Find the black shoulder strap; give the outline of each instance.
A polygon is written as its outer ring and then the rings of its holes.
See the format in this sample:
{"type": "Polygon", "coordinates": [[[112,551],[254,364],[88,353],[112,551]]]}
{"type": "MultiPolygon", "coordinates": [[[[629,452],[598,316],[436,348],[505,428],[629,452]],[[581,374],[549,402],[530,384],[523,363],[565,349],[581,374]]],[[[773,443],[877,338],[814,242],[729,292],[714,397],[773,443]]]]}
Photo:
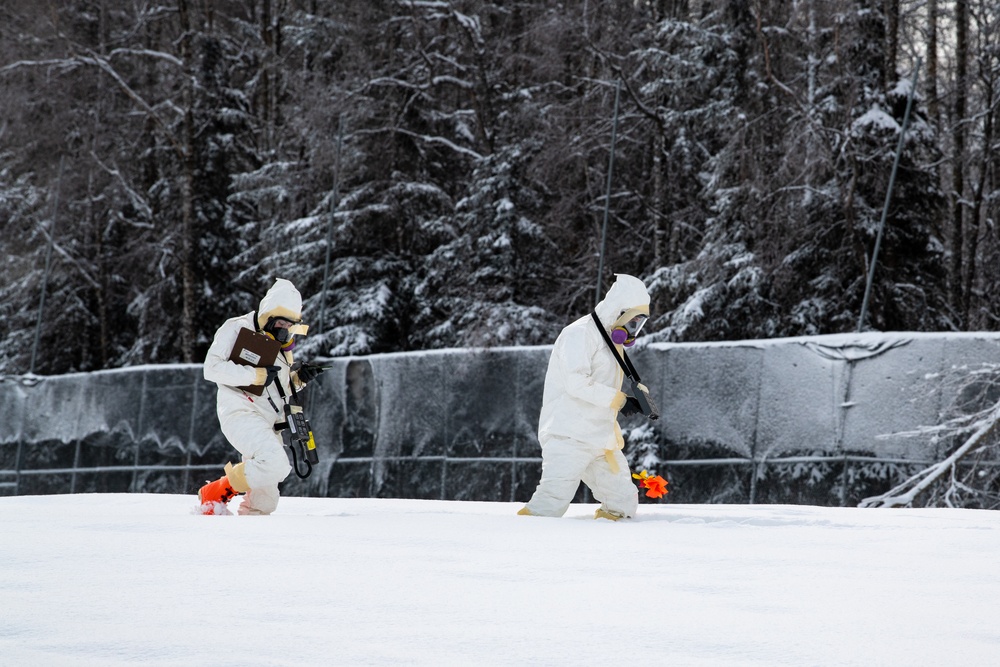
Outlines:
{"type": "Polygon", "coordinates": [[[641,382],[641,378],[628,358],[627,354],[623,352],[624,358],[619,354],[617,349],[604,327],[599,318],[596,311],[592,311],[592,317],[598,329],[626,376],[635,382],[641,382]]]}
{"type": "MultiPolygon", "coordinates": [[[[289,403],[289,399],[283,388],[279,377],[274,379],[274,385],[276,386],[279,396],[284,404],[289,403]]],[[[291,403],[295,405],[299,405],[298,393],[296,389],[294,380],[290,376],[291,403]]],[[[272,396],[268,393],[267,398],[275,412],[280,414],[281,412],[271,397],[272,396]]],[[[281,424],[276,424],[277,428],[281,424]]]]}

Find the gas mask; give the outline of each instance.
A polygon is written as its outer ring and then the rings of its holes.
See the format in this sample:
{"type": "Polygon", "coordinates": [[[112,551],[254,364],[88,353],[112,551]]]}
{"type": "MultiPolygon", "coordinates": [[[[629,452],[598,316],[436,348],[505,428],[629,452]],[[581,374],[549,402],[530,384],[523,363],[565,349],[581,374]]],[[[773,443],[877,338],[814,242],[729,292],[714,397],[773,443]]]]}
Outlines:
{"type": "Polygon", "coordinates": [[[614,343],[620,345],[627,347],[634,345],[637,335],[649,317],[643,314],[639,314],[622,323],[616,323],[611,333],[611,338],[614,343]]]}
{"type": "Polygon", "coordinates": [[[289,348],[294,342],[294,336],[304,326],[287,318],[271,316],[263,327],[263,331],[269,335],[281,344],[283,348],[289,348]]]}

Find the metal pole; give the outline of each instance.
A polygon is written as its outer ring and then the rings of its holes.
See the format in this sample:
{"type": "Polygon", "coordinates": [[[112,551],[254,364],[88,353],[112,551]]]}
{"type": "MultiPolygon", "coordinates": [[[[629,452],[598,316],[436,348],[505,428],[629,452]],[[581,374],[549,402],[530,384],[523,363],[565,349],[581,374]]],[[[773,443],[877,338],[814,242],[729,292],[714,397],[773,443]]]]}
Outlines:
{"type": "Polygon", "coordinates": [[[335,214],[339,201],[339,187],[341,172],[341,151],[343,135],[343,114],[338,115],[338,123],[337,144],[335,154],[335,170],[332,199],[326,237],[326,253],[319,320],[317,323],[319,332],[324,332],[326,302],[332,241],[332,232],[335,214]]]}
{"type": "Polygon", "coordinates": [[[908,97],[898,143],[877,235],[876,241],[869,268],[862,308],[857,327],[858,334],[862,331],[866,317],[873,283],[873,279],[893,189],[903,147],[911,109],[913,97],[916,89],[921,61],[919,56],[916,61],[911,87],[908,97]]]}
{"type": "Polygon", "coordinates": [[[51,216],[51,223],[49,233],[49,241],[47,251],[37,318],[34,338],[30,360],[29,373],[33,375],[35,371],[37,353],[40,337],[40,332],[43,316],[48,281],[50,273],[51,259],[53,249],[63,172],[65,155],[61,156],[55,196],[51,216]]]}
{"type": "Polygon", "coordinates": [[[609,210],[616,144],[616,139],[619,114],[618,115],[621,83],[619,78],[616,87],[614,109],[613,124],[606,189],[606,196],[602,232],[599,254],[599,263],[595,294],[595,305],[602,299],[602,281],[604,258],[609,215],[609,210]]]}

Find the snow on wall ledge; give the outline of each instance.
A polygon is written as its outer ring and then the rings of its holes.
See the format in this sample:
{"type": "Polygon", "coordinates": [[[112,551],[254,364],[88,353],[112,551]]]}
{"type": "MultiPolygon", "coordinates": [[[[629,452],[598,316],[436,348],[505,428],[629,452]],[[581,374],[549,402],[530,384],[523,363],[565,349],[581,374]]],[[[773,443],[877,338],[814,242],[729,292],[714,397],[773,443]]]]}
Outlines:
{"type": "MultiPolygon", "coordinates": [[[[681,463],[693,459],[745,460],[752,466],[725,500],[754,499],[753,483],[761,474],[756,463],[801,457],[861,455],[885,461],[927,461],[943,454],[928,440],[878,437],[936,423],[955,397],[955,387],[941,379],[954,370],[1000,360],[1000,334],[870,333],[700,344],[651,344],[630,355],[665,414],[654,426],[656,460],[681,463]]],[[[476,500],[526,500],[537,482],[540,468],[535,435],[549,346],[403,353],[332,359],[331,369],[306,391],[306,409],[319,444],[320,464],[307,481],[290,478],[282,492],[295,495],[400,497],[476,500]]],[[[32,493],[100,491],[192,492],[235,454],[220,434],[214,409],[215,387],[202,379],[200,365],[168,365],[46,377],[6,376],[0,387],[0,493],[32,493]]],[[[718,478],[687,475],[671,480],[674,502],[718,501],[718,478]]],[[[781,483],[786,495],[768,496],[770,502],[801,502],[781,483]]],[[[633,418],[622,421],[627,434],[641,424],[633,418]]]]}
{"type": "Polygon", "coordinates": [[[920,459],[938,455],[929,441],[879,437],[937,423],[956,395],[944,378],[1000,361],[1000,333],[932,333],[888,332],[698,344],[653,344],[641,359],[667,409],[667,419],[662,427],[664,436],[673,442],[715,441],[744,456],[769,457],[804,451],[830,453],[861,452],[882,458],[920,459]]]}

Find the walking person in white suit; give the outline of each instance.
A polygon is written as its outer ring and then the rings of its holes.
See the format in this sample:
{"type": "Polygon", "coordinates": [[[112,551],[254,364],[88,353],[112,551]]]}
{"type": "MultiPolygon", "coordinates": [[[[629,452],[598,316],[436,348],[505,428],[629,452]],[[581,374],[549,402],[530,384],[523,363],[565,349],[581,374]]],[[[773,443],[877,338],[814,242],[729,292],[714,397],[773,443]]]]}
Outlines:
{"type": "Polygon", "coordinates": [[[532,497],[518,514],[557,517],[565,513],[581,481],[589,487],[595,500],[601,503],[594,517],[614,520],[634,516],[638,506],[638,493],[622,450],[624,443],[617,417],[624,406],[630,415],[636,400],[622,391],[624,373],[609,345],[614,344],[620,357],[623,348],[631,345],[648,317],[650,297],[644,283],[632,276],[617,273],[615,282],[594,310],[604,332],[590,313],[564,328],[555,342],[546,374],[538,433],[543,459],[541,479],[532,497]]]}

